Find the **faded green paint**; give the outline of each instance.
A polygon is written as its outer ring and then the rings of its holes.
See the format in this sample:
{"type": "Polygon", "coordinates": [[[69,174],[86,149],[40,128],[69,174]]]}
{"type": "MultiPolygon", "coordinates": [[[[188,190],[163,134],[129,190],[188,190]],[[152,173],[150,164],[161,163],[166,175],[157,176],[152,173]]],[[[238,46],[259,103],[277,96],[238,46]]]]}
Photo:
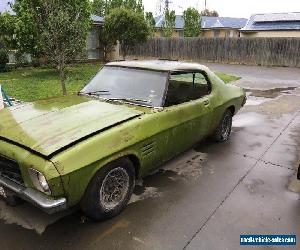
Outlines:
{"type": "MultiPolygon", "coordinates": [[[[115,104],[84,97],[67,97],[54,100],[42,101],[15,109],[8,109],[0,111],[0,136],[4,137],[30,147],[41,154],[47,156],[81,138],[86,138],[73,145],[54,155],[48,161],[29,152],[19,147],[14,146],[0,140],[0,153],[14,159],[19,162],[26,185],[32,186],[27,171],[28,167],[33,166],[45,175],[51,185],[53,196],[67,196],[69,206],[73,206],[80,201],[89,182],[95,173],[107,163],[124,156],[136,157],[139,163],[139,176],[144,176],[158,166],[213,132],[217,126],[225,110],[230,107],[234,107],[236,112],[240,109],[245,95],[244,91],[238,87],[223,83],[215,74],[205,67],[197,64],[183,64],[175,63],[170,66],[162,65],[162,70],[196,69],[205,70],[212,84],[212,92],[208,95],[197,100],[161,109],[154,109],[124,104],[115,104]],[[86,136],[98,130],[102,131],[87,138],[86,136]]],[[[149,67],[156,70],[157,64],[144,62],[144,66],[139,63],[133,62],[134,67],[149,67]]],[[[127,62],[122,66],[130,67],[127,62]]]]}
{"type": "Polygon", "coordinates": [[[29,176],[28,168],[33,168],[44,174],[49,183],[50,188],[54,197],[63,197],[65,194],[60,175],[52,162],[35,155],[20,147],[15,146],[0,139],[0,154],[12,159],[16,160],[19,164],[25,186],[29,187],[34,188],[34,186],[29,176]]]}
{"type": "MultiPolygon", "coordinates": [[[[0,136],[12,141],[16,142],[42,154],[48,156],[71,143],[91,134],[93,132],[102,130],[115,124],[139,115],[143,112],[125,107],[127,106],[116,105],[95,100],[85,101],[86,97],[81,97],[84,102],[62,108],[48,109],[48,103],[46,106],[31,104],[17,109],[13,111],[7,110],[1,115],[1,121],[0,136]]],[[[74,99],[74,97],[66,97],[66,102],[71,103],[68,98],[74,99]]]]}

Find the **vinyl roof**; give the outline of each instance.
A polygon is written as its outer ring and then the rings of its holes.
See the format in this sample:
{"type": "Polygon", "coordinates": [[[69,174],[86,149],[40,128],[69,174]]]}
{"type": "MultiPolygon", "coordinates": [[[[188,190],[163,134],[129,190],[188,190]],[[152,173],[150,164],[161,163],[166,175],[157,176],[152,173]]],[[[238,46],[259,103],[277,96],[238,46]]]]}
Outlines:
{"type": "Polygon", "coordinates": [[[245,27],[240,30],[242,31],[252,31],[285,30],[299,30],[300,32],[300,12],[291,12],[287,13],[274,13],[258,14],[252,15],[245,27]]]}
{"type": "MultiPolygon", "coordinates": [[[[248,20],[244,18],[240,18],[222,17],[218,17],[202,16],[201,19],[201,28],[204,29],[215,29],[226,28],[239,29],[245,26],[248,20]]],[[[176,15],[175,24],[175,29],[183,29],[184,25],[184,21],[183,16],[179,15],[176,15]]],[[[156,24],[156,28],[162,28],[163,26],[164,21],[164,17],[165,16],[161,15],[155,18],[156,24]]]]}
{"type": "Polygon", "coordinates": [[[178,61],[158,60],[147,60],[143,61],[133,60],[131,61],[126,61],[112,62],[105,65],[110,66],[116,66],[134,68],[147,69],[161,71],[172,71],[191,70],[201,70],[206,71],[209,69],[203,65],[195,63],[182,62],[178,61]]]}

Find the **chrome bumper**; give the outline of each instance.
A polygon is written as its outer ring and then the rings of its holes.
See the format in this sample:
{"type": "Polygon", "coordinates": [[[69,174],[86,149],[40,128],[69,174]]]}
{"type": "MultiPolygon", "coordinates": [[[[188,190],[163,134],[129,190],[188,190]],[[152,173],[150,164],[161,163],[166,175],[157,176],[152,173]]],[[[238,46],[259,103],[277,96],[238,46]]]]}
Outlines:
{"type": "Polygon", "coordinates": [[[58,199],[55,200],[50,198],[44,194],[31,188],[27,188],[16,183],[4,177],[0,176],[0,186],[1,186],[16,194],[19,197],[38,207],[47,213],[50,214],[64,210],[68,207],[67,206],[66,198],[62,198],[58,199]]]}

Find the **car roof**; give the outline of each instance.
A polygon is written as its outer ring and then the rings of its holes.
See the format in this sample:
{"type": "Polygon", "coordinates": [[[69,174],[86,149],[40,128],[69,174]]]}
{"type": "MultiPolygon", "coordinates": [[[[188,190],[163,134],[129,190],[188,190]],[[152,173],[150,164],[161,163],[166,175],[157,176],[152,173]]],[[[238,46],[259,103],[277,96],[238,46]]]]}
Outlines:
{"type": "Polygon", "coordinates": [[[147,69],[151,70],[164,71],[184,71],[197,70],[206,71],[209,69],[203,65],[196,63],[192,63],[180,61],[160,60],[145,60],[141,61],[137,60],[132,60],[130,61],[120,61],[112,62],[105,65],[110,66],[115,66],[133,68],[147,69]]]}

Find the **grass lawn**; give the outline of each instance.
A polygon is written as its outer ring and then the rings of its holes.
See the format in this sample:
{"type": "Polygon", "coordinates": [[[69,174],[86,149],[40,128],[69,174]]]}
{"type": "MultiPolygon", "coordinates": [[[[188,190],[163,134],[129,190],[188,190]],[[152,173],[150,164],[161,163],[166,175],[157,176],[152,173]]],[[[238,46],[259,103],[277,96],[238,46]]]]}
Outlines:
{"type": "MultiPolygon", "coordinates": [[[[0,73],[0,83],[9,96],[11,96],[19,100],[27,102],[61,95],[61,89],[57,71],[53,69],[44,67],[36,68],[27,67],[17,69],[10,72],[0,73]]],[[[80,64],[69,67],[68,72],[68,77],[66,81],[66,86],[69,94],[77,93],[89,80],[98,70],[101,66],[101,64],[80,64]]],[[[217,75],[227,83],[239,79],[239,77],[217,72],[217,75]]]]}

